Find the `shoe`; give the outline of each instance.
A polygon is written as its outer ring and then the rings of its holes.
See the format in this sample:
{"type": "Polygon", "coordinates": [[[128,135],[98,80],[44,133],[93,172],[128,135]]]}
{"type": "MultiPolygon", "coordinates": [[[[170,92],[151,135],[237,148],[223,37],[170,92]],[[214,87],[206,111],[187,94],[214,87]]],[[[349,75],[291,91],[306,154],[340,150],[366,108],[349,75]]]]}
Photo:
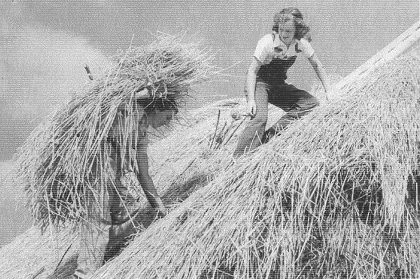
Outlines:
{"type": "Polygon", "coordinates": [[[168,210],[165,208],[158,208],[157,210],[156,208],[157,214],[157,219],[163,218],[168,214],[168,210]]]}
{"type": "Polygon", "coordinates": [[[90,278],[90,276],[79,270],[76,270],[72,276],[71,279],[86,279],[90,278]]]}

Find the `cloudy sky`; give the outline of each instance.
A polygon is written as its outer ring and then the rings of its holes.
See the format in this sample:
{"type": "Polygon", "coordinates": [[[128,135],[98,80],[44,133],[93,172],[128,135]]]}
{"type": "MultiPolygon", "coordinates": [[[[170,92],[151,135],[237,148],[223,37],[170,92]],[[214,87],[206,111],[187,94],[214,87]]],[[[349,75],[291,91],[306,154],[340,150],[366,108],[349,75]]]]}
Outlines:
{"type": "MultiPolygon", "coordinates": [[[[229,68],[230,80],[218,82],[202,91],[193,107],[213,100],[212,95],[241,96],[245,72],[258,39],[270,31],[273,14],[286,6],[296,6],[301,10],[312,29],[313,45],[328,72],[345,76],[418,20],[419,7],[418,0],[306,0],[296,1],[214,0],[73,0],[30,0],[26,1],[12,0],[1,0],[0,7],[0,161],[9,160],[31,131],[57,104],[66,100],[70,90],[88,81],[83,66],[88,63],[95,74],[109,62],[107,58],[119,49],[126,49],[130,44],[137,45],[145,44],[152,39],[151,35],[157,31],[172,33],[187,32],[200,39],[217,53],[216,63],[221,67],[229,68]]],[[[289,73],[290,81],[309,90],[316,77],[305,60],[300,60],[289,73]]]]}

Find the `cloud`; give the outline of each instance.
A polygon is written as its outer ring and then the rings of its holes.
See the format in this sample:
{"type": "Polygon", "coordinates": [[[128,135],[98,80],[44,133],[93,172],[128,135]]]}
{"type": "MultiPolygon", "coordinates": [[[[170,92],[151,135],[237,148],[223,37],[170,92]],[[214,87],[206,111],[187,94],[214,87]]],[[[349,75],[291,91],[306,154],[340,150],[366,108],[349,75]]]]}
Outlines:
{"type": "Polygon", "coordinates": [[[91,47],[85,39],[67,34],[59,31],[55,31],[40,27],[25,26],[9,37],[9,44],[3,53],[7,53],[2,76],[6,76],[6,91],[2,95],[6,97],[7,109],[12,117],[44,115],[50,111],[52,106],[61,102],[67,98],[69,92],[77,85],[82,84],[88,80],[83,66],[87,64],[96,69],[107,64],[107,60],[101,52],[91,47]]]}
{"type": "Polygon", "coordinates": [[[6,200],[20,201],[18,202],[22,204],[23,204],[23,189],[19,188],[19,186],[18,185],[14,185],[12,177],[12,173],[14,166],[14,162],[10,160],[8,161],[0,161],[0,189],[2,194],[0,197],[0,203],[2,203],[6,200]]]}
{"type": "Polygon", "coordinates": [[[69,97],[70,92],[88,81],[84,66],[88,64],[93,73],[98,73],[110,63],[102,52],[92,46],[86,38],[60,30],[55,30],[33,22],[22,19],[21,8],[17,6],[6,9],[6,13],[0,19],[0,53],[5,55],[0,55],[0,76],[1,80],[0,93],[0,126],[3,131],[0,134],[0,160],[9,158],[28,135],[31,130],[50,112],[59,104],[65,102],[69,97]]]}
{"type": "Polygon", "coordinates": [[[32,219],[28,209],[25,207],[26,201],[22,186],[13,182],[11,172],[14,167],[14,163],[11,161],[0,161],[0,189],[1,193],[0,198],[0,224],[3,224],[0,228],[0,248],[11,241],[15,237],[30,227],[32,223],[32,219]]]}

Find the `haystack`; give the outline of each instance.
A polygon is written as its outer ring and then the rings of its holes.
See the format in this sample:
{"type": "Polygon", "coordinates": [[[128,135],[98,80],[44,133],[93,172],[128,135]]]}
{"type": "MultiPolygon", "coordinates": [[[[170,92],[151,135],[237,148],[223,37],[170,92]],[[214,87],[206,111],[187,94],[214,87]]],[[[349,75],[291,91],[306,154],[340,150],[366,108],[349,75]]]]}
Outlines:
{"type": "MultiPolygon", "coordinates": [[[[207,184],[231,162],[230,155],[236,143],[237,134],[243,127],[243,119],[235,120],[231,118],[231,109],[244,108],[244,99],[228,99],[185,113],[182,119],[177,120],[164,137],[159,137],[152,141],[149,148],[150,158],[150,173],[155,183],[156,187],[166,206],[172,209],[180,205],[191,193],[207,184]]],[[[75,234],[68,230],[49,230],[42,234],[39,228],[34,227],[18,237],[10,243],[0,249],[0,273],[7,278],[33,278],[36,274],[36,279],[68,278],[74,271],[78,254],[77,245],[75,241],[75,234]]],[[[140,199],[140,211],[134,221],[138,226],[138,234],[147,228],[153,220],[153,216],[142,191],[139,189],[140,199]]],[[[269,121],[274,122],[279,116],[280,111],[269,109],[272,117],[269,121]]]]}
{"type": "Polygon", "coordinates": [[[98,271],[95,278],[392,278],[416,278],[420,276],[420,242],[418,161],[420,134],[420,58],[409,54],[383,66],[346,88],[341,99],[319,107],[312,113],[295,123],[281,135],[235,162],[225,165],[225,169],[218,172],[212,181],[192,194],[165,218],[155,223],[139,235],[121,254],[98,271]]]}
{"type": "MultiPolygon", "coordinates": [[[[51,225],[58,227],[66,225],[76,225],[82,221],[89,221],[103,210],[103,199],[107,192],[107,187],[113,180],[114,173],[110,164],[111,143],[107,140],[110,136],[118,140],[122,150],[134,150],[138,132],[138,122],[144,114],[144,108],[135,102],[141,93],[154,101],[147,105],[154,106],[163,100],[169,98],[179,106],[196,85],[208,79],[216,70],[212,63],[212,56],[209,51],[201,48],[199,44],[183,42],[183,37],[158,34],[155,41],[144,47],[133,47],[113,57],[114,64],[106,73],[95,80],[82,90],[75,93],[71,101],[54,112],[47,121],[35,129],[17,155],[18,161],[18,176],[25,186],[29,206],[36,221],[43,229],[51,225]]],[[[124,163],[135,170],[135,152],[131,152],[126,156],[123,151],[121,156],[127,158],[124,163]]]]}

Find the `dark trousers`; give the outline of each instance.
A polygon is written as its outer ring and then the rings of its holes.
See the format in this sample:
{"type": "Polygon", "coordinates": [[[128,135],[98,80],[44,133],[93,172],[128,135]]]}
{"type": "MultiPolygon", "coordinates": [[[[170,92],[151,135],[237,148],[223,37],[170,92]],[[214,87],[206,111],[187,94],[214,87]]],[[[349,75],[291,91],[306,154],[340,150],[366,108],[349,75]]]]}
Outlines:
{"type": "Polygon", "coordinates": [[[315,107],[319,105],[319,101],[305,90],[301,90],[290,84],[273,85],[257,80],[255,92],[256,114],[254,118],[247,122],[246,126],[239,138],[238,144],[234,153],[234,157],[237,157],[248,151],[253,150],[261,144],[266,142],[274,135],[280,132],[288,126],[293,121],[310,112],[315,107]],[[268,102],[280,108],[286,112],[275,124],[266,131],[265,130],[268,117],[268,102]]]}

